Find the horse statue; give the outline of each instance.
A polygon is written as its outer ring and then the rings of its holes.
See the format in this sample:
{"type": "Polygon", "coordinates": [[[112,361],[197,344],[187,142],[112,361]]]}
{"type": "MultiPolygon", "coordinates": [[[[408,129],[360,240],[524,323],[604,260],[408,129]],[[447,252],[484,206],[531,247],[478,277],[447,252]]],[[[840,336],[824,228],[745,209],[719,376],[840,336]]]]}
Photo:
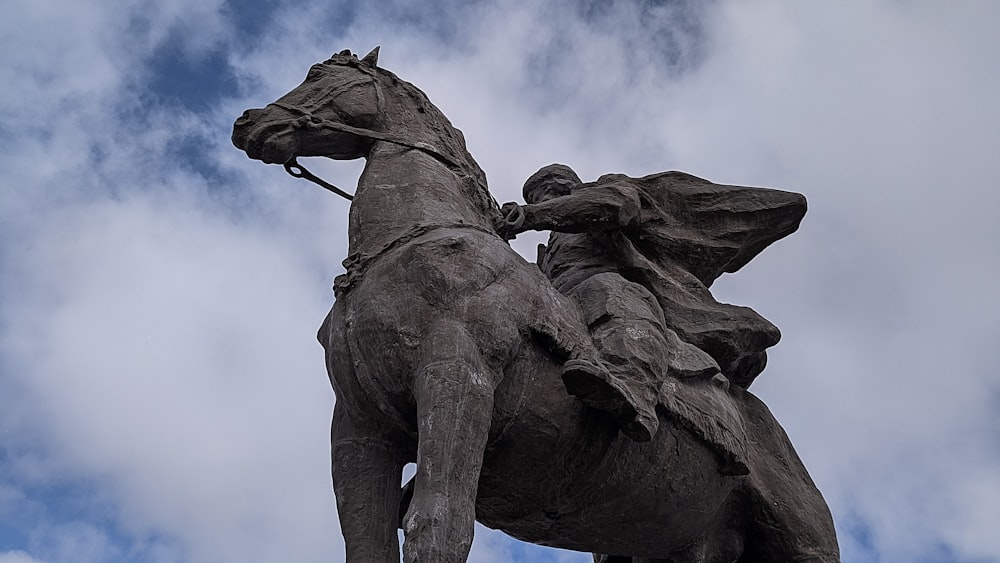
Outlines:
{"type": "Polygon", "coordinates": [[[587,406],[566,391],[560,376],[568,347],[588,345],[589,336],[578,305],[555,289],[537,266],[524,260],[499,233],[504,217],[487,188],[485,175],[467,150],[464,137],[418,88],[377,65],[378,48],[361,59],[345,50],[312,67],[303,83],[263,109],[249,109],[234,122],[233,143],[250,157],[306,175],[294,158],[304,156],[367,160],[350,208],[346,272],[335,279],[335,304],[318,332],[336,399],[332,425],[332,478],[348,562],[399,561],[398,526],[404,528],[403,560],[408,563],[454,563],[467,561],[476,521],[530,543],[593,553],[600,562],[746,563],[837,562],[839,554],[830,512],[778,422],[753,394],[734,385],[727,393],[746,431],[747,475],[720,471],[720,460],[699,436],[660,413],[660,430],[645,444],[627,438],[607,414],[587,406]],[[413,485],[404,498],[401,473],[408,462],[417,464],[413,485]]]}

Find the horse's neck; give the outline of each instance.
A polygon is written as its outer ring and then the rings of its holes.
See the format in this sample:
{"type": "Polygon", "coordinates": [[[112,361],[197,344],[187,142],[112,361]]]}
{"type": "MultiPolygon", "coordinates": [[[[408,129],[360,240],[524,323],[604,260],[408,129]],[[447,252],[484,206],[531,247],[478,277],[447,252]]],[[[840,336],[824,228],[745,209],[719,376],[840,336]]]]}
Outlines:
{"type": "Polygon", "coordinates": [[[441,227],[466,225],[490,231],[495,227],[469,196],[462,180],[447,166],[425,152],[381,141],[374,146],[362,175],[351,207],[349,235],[351,253],[375,255],[398,239],[441,227]]]}

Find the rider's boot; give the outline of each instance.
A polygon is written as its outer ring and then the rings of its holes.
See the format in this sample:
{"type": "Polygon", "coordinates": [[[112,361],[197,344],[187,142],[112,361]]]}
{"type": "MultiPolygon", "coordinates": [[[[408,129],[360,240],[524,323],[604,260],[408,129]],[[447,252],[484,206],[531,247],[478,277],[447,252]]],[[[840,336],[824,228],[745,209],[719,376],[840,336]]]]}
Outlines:
{"type": "Polygon", "coordinates": [[[563,367],[562,376],[567,391],[578,398],[586,405],[611,414],[618,423],[623,433],[636,442],[648,442],[658,427],[658,419],[653,409],[643,409],[626,384],[611,373],[600,363],[582,359],[574,359],[566,362],[563,367]]]}
{"type": "Polygon", "coordinates": [[[633,419],[624,423],[620,423],[620,428],[623,433],[635,442],[648,442],[657,431],[659,424],[659,420],[654,409],[637,408],[637,413],[633,419]]]}

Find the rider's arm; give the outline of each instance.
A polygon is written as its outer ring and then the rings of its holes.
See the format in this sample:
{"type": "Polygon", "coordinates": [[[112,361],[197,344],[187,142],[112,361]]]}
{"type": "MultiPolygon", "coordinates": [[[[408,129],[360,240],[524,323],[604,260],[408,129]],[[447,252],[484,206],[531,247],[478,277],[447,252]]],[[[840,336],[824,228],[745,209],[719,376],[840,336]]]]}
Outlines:
{"type": "Polygon", "coordinates": [[[627,185],[604,184],[576,189],[569,194],[538,203],[523,205],[524,223],[520,230],[548,230],[573,233],[618,229],[630,226],[636,223],[639,218],[641,206],[639,193],[636,189],[627,185]]]}

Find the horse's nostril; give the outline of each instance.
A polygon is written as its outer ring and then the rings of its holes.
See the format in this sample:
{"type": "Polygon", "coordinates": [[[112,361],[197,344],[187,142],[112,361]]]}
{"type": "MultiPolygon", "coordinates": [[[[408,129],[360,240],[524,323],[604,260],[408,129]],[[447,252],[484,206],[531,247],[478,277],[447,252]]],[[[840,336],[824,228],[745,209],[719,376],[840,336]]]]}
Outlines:
{"type": "Polygon", "coordinates": [[[252,108],[244,111],[241,116],[236,119],[235,124],[238,125],[246,125],[252,123],[263,115],[264,111],[265,110],[252,108]]]}

